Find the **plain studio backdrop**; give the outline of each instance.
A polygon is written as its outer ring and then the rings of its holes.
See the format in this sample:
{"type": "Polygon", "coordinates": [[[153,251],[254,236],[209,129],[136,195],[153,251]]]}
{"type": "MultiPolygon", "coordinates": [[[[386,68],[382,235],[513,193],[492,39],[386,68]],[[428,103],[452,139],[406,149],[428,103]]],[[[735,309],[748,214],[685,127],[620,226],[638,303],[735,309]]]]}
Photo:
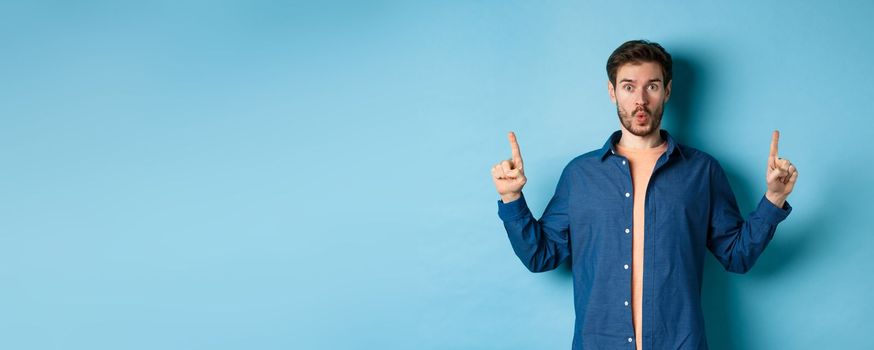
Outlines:
{"type": "Polygon", "coordinates": [[[506,131],[517,132],[529,179],[524,193],[539,218],[565,164],[577,155],[599,147],[619,125],[607,92],[606,59],[625,40],[644,38],[662,43],[675,58],[675,78],[663,125],[682,142],[715,155],[726,171],[745,215],[763,195],[771,130],[781,130],[780,153],[799,167],[799,182],[789,200],[794,209],[754,268],[744,276],[724,272],[708,252],[703,289],[707,334],[712,349],[847,349],[867,346],[872,328],[872,180],[874,5],[860,1],[622,2],[611,5],[558,1],[295,1],[3,1],[0,6],[0,349],[567,349],[573,332],[572,284],[567,265],[546,273],[530,274],[514,255],[499,218],[489,167],[510,155],[506,131]]]}

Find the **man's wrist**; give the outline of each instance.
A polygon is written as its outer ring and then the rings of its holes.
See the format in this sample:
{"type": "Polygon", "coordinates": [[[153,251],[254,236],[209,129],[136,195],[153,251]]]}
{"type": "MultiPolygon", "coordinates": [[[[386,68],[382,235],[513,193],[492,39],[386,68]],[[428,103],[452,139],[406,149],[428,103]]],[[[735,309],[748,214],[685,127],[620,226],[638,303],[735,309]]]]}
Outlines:
{"type": "Polygon", "coordinates": [[[783,194],[779,194],[768,191],[767,191],[765,195],[768,200],[777,207],[782,209],[784,205],[788,196],[789,195],[783,194]]]}
{"type": "Polygon", "coordinates": [[[521,197],[521,193],[511,193],[507,194],[501,195],[501,198],[502,202],[506,204],[516,200],[520,198],[521,197]]]}

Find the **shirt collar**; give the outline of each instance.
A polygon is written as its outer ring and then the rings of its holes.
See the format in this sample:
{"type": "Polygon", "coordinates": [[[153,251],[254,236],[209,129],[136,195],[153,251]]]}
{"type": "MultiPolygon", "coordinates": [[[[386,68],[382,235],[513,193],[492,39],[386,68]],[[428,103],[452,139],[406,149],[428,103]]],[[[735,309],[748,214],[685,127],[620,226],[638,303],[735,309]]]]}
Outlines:
{"type": "MultiPolygon", "coordinates": [[[[622,136],[621,130],[617,130],[609,137],[602,148],[599,152],[601,162],[609,155],[613,155],[617,153],[615,146],[622,136]]],[[[679,154],[681,157],[685,158],[679,146],[670,134],[665,130],[661,129],[660,132],[661,137],[666,140],[667,144],[666,154],[670,156],[675,152],[679,154]]]]}

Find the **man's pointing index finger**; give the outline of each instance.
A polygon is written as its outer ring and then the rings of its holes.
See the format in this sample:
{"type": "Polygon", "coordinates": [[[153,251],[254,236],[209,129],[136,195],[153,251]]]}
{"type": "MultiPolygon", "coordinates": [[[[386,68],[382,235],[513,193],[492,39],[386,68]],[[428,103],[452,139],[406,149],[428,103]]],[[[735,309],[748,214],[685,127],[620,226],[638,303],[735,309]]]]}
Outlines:
{"type": "Polygon", "coordinates": [[[508,139],[509,139],[512,151],[512,158],[513,162],[516,167],[520,167],[522,165],[522,161],[520,149],[514,132],[510,131],[508,135],[508,139]]]}
{"type": "Polygon", "coordinates": [[[778,154],[779,131],[775,130],[772,134],[772,139],[770,147],[769,164],[772,169],[776,167],[776,161],[778,154]]]}

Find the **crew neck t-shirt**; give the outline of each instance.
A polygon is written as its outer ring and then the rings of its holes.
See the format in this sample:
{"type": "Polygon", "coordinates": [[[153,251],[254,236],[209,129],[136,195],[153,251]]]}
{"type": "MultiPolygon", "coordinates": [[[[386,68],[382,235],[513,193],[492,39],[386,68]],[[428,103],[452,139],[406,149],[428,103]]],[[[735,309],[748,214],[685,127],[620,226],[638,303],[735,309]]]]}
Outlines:
{"type": "Polygon", "coordinates": [[[617,142],[616,149],[619,154],[627,159],[631,170],[634,193],[633,212],[632,268],[632,316],[635,332],[637,350],[642,350],[642,308],[644,241],[645,203],[647,188],[656,163],[659,158],[667,150],[667,142],[662,142],[662,144],[653,148],[638,149],[620,146],[617,142]]]}

